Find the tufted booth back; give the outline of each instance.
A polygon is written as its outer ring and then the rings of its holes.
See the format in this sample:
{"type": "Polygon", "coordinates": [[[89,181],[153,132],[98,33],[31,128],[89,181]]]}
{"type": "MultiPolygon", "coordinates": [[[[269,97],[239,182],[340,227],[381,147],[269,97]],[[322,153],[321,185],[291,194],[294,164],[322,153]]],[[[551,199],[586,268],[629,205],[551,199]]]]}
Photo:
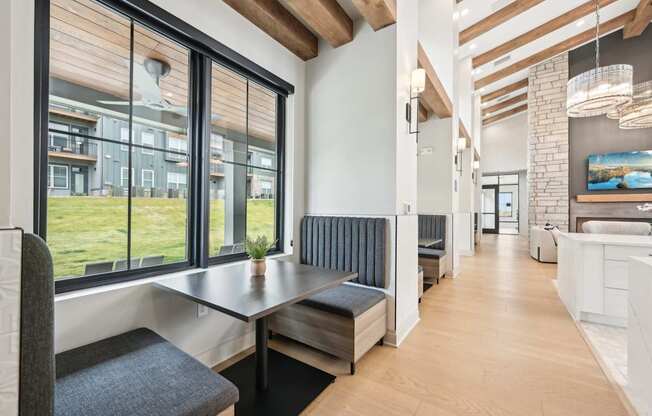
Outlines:
{"type": "Polygon", "coordinates": [[[386,234],[387,220],[382,218],[326,217],[320,216],[305,216],[301,224],[301,263],[325,268],[358,273],[358,278],[352,281],[363,285],[381,288],[386,288],[386,234]]]}
{"type": "Polygon", "coordinates": [[[440,250],[445,250],[446,244],[446,215],[418,215],[418,234],[419,238],[425,238],[440,239],[443,241],[430,248],[440,250]]]}

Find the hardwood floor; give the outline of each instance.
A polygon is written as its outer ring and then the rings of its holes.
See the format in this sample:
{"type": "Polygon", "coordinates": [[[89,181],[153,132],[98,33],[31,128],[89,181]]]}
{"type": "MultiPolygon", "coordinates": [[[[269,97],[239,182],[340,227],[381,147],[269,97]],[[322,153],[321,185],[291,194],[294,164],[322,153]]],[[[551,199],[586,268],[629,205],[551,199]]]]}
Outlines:
{"type": "Polygon", "coordinates": [[[311,415],[451,415],[532,416],[536,415],[611,416],[627,415],[626,411],[557,296],[552,283],[556,266],[540,264],[528,257],[526,241],[516,236],[486,236],[475,257],[462,259],[461,275],[456,279],[446,279],[425,293],[421,306],[421,321],[400,348],[375,347],[359,362],[356,376],[348,376],[348,364],[286,340],[273,339],[272,347],[338,375],[337,380],[303,413],[311,415]]]}

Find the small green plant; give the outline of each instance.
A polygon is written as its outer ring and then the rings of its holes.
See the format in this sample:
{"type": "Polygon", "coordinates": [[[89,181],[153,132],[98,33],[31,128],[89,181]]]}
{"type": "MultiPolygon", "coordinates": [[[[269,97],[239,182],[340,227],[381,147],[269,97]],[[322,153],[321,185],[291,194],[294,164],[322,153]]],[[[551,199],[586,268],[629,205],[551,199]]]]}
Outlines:
{"type": "Polygon", "coordinates": [[[270,242],[265,235],[260,235],[254,240],[252,240],[247,237],[245,243],[245,249],[250,258],[255,260],[264,259],[269,250],[275,247],[277,240],[270,242]]]}

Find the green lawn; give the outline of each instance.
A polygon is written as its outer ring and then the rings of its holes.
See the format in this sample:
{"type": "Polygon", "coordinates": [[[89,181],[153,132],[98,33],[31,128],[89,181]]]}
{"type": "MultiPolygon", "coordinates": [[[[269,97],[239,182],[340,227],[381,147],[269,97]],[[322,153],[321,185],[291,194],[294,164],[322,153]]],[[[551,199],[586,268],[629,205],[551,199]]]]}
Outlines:
{"type": "MultiPolygon", "coordinates": [[[[49,197],[48,202],[48,217],[47,240],[53,255],[55,278],[82,275],[86,263],[127,258],[127,199],[115,197],[87,197],[49,197]]],[[[182,260],[186,255],[186,200],[180,199],[148,198],[132,198],[132,257],[164,255],[166,263],[182,260]]],[[[274,227],[275,213],[273,200],[247,200],[247,234],[252,237],[263,234],[274,240],[274,227]]],[[[224,241],[224,201],[214,199],[211,203],[210,222],[210,253],[216,255],[224,241]]]]}

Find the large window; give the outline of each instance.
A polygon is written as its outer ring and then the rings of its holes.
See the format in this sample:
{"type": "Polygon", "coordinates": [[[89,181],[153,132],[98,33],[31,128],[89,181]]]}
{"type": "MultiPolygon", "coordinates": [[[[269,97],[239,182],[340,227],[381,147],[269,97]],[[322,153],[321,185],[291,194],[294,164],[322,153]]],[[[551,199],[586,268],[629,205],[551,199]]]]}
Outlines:
{"type": "MultiPolygon", "coordinates": [[[[36,89],[37,101],[48,114],[48,121],[37,130],[37,156],[41,164],[37,184],[38,202],[35,229],[46,239],[53,255],[57,292],[144,276],[150,273],[198,266],[244,258],[244,238],[265,235],[281,248],[283,139],[285,94],[293,92],[290,85],[149,4],[138,4],[152,13],[137,13],[129,1],[49,0],[49,18],[36,27],[49,26],[48,37],[37,31],[37,39],[44,42],[50,77],[36,89]],[[130,16],[139,15],[145,21],[137,21],[130,16]],[[191,107],[190,102],[206,104],[191,107]]],[[[38,2],[37,19],[45,2],[38,2]]]]}

